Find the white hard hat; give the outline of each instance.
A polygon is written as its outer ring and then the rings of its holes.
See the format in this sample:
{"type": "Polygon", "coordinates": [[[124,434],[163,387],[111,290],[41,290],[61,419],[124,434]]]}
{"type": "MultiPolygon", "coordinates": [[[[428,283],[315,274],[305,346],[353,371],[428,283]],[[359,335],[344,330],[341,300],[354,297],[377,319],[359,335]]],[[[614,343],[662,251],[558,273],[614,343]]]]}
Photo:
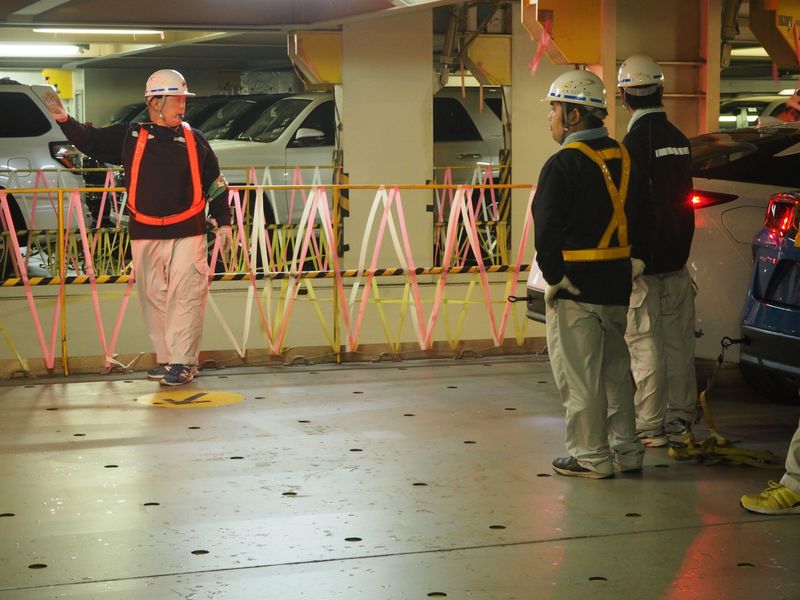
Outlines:
{"type": "Polygon", "coordinates": [[[605,110],[607,107],[605,87],[602,80],[593,72],[586,70],[573,70],[562,74],[553,81],[547,94],[546,101],[556,101],[588,106],[605,110]]]}
{"type": "Polygon", "coordinates": [[[163,69],[152,73],[146,82],[145,97],[156,96],[193,96],[194,94],[188,91],[186,82],[184,78],[179,72],[169,69],[163,69]]]}
{"type": "Polygon", "coordinates": [[[642,54],[636,54],[627,58],[622,64],[618,72],[618,86],[625,89],[627,93],[638,96],[649,95],[655,92],[659,86],[663,85],[664,76],[660,66],[649,56],[642,54]]]}

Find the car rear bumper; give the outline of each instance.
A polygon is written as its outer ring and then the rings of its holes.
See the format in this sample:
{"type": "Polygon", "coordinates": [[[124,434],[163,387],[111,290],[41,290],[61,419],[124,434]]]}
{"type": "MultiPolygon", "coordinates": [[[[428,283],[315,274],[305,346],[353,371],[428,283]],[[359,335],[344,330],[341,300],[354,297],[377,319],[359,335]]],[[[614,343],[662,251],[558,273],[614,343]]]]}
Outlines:
{"type": "Polygon", "coordinates": [[[742,337],[748,339],[748,343],[743,344],[741,349],[740,362],[791,376],[800,377],[800,338],[782,333],[742,325],[741,329],[742,337]]]}

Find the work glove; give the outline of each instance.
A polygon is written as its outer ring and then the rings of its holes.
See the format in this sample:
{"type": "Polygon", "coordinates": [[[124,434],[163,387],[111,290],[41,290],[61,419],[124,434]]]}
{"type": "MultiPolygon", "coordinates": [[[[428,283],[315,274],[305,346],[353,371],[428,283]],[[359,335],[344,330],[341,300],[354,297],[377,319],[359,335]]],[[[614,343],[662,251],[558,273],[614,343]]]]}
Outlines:
{"type": "Polygon", "coordinates": [[[50,113],[57,122],[64,122],[68,120],[69,116],[66,109],[55,91],[51,89],[44,92],[41,97],[46,107],[50,113]]]}
{"type": "Polygon", "coordinates": [[[632,270],[631,275],[632,281],[636,279],[643,274],[646,266],[645,262],[639,259],[635,258],[631,258],[631,266],[632,270]]]}
{"type": "Polygon", "coordinates": [[[573,295],[580,295],[580,290],[573,285],[566,275],[556,285],[546,285],[544,293],[544,297],[547,307],[553,308],[555,304],[555,298],[558,291],[563,289],[573,295]]]}
{"type": "Polygon", "coordinates": [[[230,252],[232,244],[232,226],[228,225],[218,227],[216,234],[219,239],[220,245],[220,254],[227,257],[230,252]]]}

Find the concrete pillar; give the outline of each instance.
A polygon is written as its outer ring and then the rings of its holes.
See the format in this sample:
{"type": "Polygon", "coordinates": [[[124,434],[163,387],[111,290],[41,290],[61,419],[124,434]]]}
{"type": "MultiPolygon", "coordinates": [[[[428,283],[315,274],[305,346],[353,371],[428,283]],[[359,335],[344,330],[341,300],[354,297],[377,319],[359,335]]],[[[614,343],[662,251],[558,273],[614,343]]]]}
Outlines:
{"type": "MultiPolygon", "coordinates": [[[[344,170],[350,175],[350,184],[423,184],[432,177],[433,153],[432,99],[433,95],[432,36],[432,14],[429,9],[402,15],[374,19],[345,25],[343,31],[343,85],[337,97],[343,128],[344,170]]],[[[425,207],[433,202],[432,193],[425,191],[402,191],[402,197],[408,231],[417,265],[432,265],[432,215],[425,207]]],[[[375,192],[353,190],[350,197],[351,213],[345,224],[345,238],[350,247],[344,262],[347,269],[357,266],[361,242],[369,211],[375,192]]],[[[387,231],[378,263],[379,267],[400,266],[387,231]]]]}

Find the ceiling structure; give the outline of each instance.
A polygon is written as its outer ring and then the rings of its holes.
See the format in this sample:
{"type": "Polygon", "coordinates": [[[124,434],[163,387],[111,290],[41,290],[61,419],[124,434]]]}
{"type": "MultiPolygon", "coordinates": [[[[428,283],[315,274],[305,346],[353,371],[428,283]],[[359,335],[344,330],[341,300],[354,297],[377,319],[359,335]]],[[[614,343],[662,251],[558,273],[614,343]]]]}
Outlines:
{"type": "Polygon", "coordinates": [[[3,0],[0,4],[0,43],[75,44],[80,45],[80,55],[68,57],[0,57],[0,68],[11,69],[40,68],[126,68],[135,64],[136,68],[159,68],[166,63],[177,69],[197,68],[259,70],[289,68],[286,33],[291,30],[336,28],[349,21],[456,3],[460,0],[138,0],[128,2],[106,0],[3,0]],[[158,33],[117,34],[98,32],[102,28],[150,29],[158,33]],[[87,28],[87,33],[37,32],[33,29],[87,28]]]}
{"type": "MultiPolygon", "coordinates": [[[[287,32],[299,29],[335,29],[347,22],[406,11],[459,4],[464,0],[134,0],[127,2],[116,0],[1,0],[0,5],[0,43],[77,44],[80,48],[80,55],[68,57],[0,57],[0,69],[91,68],[117,69],[134,68],[155,70],[166,65],[181,70],[201,68],[224,70],[257,71],[290,69],[287,53],[287,32]],[[158,32],[121,35],[98,32],[100,28],[146,28],[158,32]],[[59,33],[35,32],[34,29],[79,27],[94,30],[87,33],[59,33]]],[[[730,42],[735,51],[723,78],[770,76],[772,63],[766,56],[736,56],[741,49],[761,46],[748,28],[748,0],[725,0],[732,6],[737,32],[730,42]]],[[[434,18],[434,29],[445,29],[447,8],[434,12],[445,18],[434,18]]],[[[487,4],[501,0],[479,0],[487,4]]]]}

